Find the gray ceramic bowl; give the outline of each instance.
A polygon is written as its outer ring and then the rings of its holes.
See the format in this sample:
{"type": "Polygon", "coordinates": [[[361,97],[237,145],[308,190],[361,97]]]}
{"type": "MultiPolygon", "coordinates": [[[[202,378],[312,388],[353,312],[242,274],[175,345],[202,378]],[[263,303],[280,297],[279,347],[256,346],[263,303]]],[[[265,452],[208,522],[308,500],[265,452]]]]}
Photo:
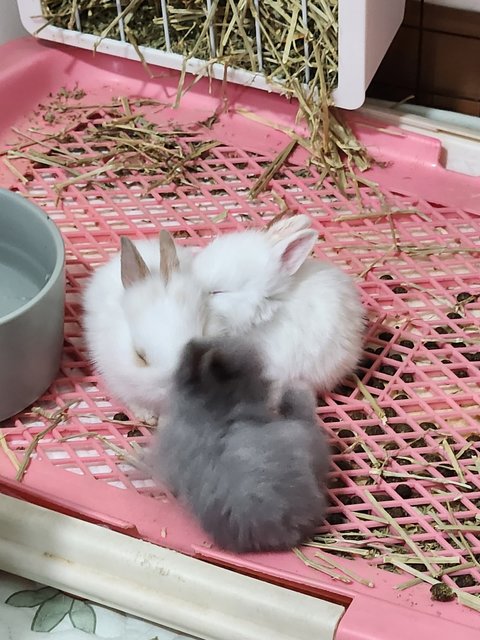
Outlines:
{"type": "Polygon", "coordinates": [[[61,235],[54,223],[41,210],[24,198],[12,192],[0,189],[0,421],[12,416],[25,408],[39,398],[52,382],[58,370],[63,343],[64,309],[65,286],[64,281],[64,247],[61,235]]]}

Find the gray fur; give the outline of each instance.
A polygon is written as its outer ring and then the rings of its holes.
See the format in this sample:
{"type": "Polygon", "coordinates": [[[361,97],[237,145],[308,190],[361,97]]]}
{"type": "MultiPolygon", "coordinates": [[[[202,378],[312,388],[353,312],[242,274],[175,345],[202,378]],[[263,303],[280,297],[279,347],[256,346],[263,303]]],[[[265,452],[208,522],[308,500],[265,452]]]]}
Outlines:
{"type": "Polygon", "coordinates": [[[243,342],[233,339],[191,340],[184,351],[176,374],[171,399],[171,409],[168,420],[158,433],[153,453],[153,462],[158,475],[170,488],[173,494],[192,511],[218,546],[227,550],[242,552],[290,549],[309,537],[321,523],[325,507],[324,482],[328,466],[328,448],[323,433],[316,420],[314,395],[306,388],[290,388],[283,394],[278,414],[271,413],[266,404],[270,385],[262,376],[262,368],[257,354],[243,342]]]}

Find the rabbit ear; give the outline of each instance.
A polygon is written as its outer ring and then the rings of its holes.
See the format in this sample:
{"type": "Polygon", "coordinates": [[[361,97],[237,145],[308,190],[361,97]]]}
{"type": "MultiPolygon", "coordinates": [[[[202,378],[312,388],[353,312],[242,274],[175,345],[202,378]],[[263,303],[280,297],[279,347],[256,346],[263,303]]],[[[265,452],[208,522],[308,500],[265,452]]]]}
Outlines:
{"type": "Polygon", "coordinates": [[[275,243],[275,252],[279,258],[281,271],[289,276],[295,274],[309,256],[314,246],[317,239],[317,232],[311,229],[307,229],[294,234],[287,238],[275,243]]]}
{"type": "Polygon", "coordinates": [[[271,220],[265,229],[265,231],[268,237],[275,241],[288,237],[297,232],[311,227],[311,219],[306,215],[301,214],[292,216],[284,212],[284,213],[278,215],[271,220]]]}
{"type": "Polygon", "coordinates": [[[150,271],[136,247],[129,238],[122,236],[121,239],[121,278],[123,285],[125,288],[129,287],[135,283],[144,279],[150,275],[150,271]]]}
{"type": "Polygon", "coordinates": [[[172,236],[165,230],[160,231],[160,271],[166,285],[167,284],[172,273],[178,270],[179,266],[179,262],[175,245],[172,236]]]}

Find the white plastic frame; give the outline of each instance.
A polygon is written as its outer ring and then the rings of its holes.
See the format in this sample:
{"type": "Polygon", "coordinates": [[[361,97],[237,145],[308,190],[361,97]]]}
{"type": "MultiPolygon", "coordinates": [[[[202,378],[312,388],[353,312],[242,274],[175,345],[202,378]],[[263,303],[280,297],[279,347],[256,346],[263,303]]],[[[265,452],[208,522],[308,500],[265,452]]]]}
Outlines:
{"type": "Polygon", "coordinates": [[[345,611],[344,607],[263,582],[95,525],[4,495],[0,495],[0,569],[37,581],[168,627],[209,640],[333,640],[338,623],[345,611]]]}
{"type": "MultiPolygon", "coordinates": [[[[338,86],[332,94],[336,106],[347,109],[357,109],[363,104],[368,86],[402,21],[405,7],[405,0],[339,0],[339,63],[338,86]]],[[[99,37],[48,25],[38,33],[38,37],[86,49],[93,50],[99,37]]],[[[46,24],[41,14],[41,0],[17,0],[22,22],[29,33],[34,34],[46,24]]],[[[245,70],[228,68],[226,76],[228,81],[269,91],[281,92],[280,88],[272,87],[260,73],[253,73],[245,70]]],[[[183,56],[177,54],[146,47],[140,47],[145,60],[149,64],[180,70],[183,64],[183,56]]],[[[97,51],[135,60],[138,56],[133,46],[126,42],[105,38],[97,47],[97,51]]],[[[194,74],[203,73],[222,80],[225,74],[224,66],[220,64],[207,65],[206,61],[193,58],[186,62],[186,71],[194,74]]],[[[316,0],[303,0],[305,4],[316,0]]],[[[263,0],[253,0],[257,3],[263,0]]]]}

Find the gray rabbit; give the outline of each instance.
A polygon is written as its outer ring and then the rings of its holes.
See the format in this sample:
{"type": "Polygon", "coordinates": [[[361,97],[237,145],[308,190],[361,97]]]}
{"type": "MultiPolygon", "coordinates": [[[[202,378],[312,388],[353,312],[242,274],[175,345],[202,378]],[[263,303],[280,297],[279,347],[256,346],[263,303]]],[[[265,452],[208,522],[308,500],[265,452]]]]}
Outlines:
{"type": "Polygon", "coordinates": [[[156,474],[171,490],[173,494],[193,512],[212,539],[221,548],[237,552],[284,550],[292,548],[313,534],[322,521],[325,506],[324,483],[329,461],[328,445],[316,420],[314,395],[305,387],[292,387],[284,392],[277,414],[268,409],[267,401],[270,385],[263,377],[261,363],[256,351],[239,339],[223,338],[211,340],[191,340],[185,348],[175,375],[168,419],[157,433],[152,460],[156,474]]]}

